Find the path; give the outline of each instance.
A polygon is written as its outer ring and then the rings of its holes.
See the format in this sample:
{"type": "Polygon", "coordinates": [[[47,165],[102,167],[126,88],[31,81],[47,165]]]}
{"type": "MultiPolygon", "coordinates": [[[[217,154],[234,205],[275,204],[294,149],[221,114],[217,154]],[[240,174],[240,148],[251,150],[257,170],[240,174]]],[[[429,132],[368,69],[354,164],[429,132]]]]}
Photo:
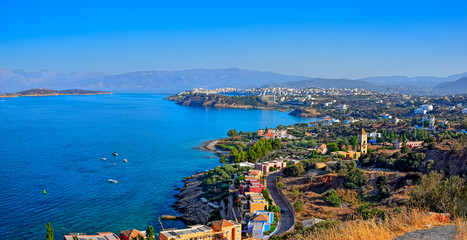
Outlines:
{"type": "Polygon", "coordinates": [[[280,194],[276,186],[276,176],[280,176],[280,172],[275,172],[277,173],[272,173],[266,176],[266,185],[269,191],[270,195],[274,202],[282,211],[280,219],[280,224],[276,227],[278,228],[274,234],[275,235],[281,235],[289,230],[294,224],[294,210],[291,204],[286,198],[284,199],[285,196],[280,194]]]}

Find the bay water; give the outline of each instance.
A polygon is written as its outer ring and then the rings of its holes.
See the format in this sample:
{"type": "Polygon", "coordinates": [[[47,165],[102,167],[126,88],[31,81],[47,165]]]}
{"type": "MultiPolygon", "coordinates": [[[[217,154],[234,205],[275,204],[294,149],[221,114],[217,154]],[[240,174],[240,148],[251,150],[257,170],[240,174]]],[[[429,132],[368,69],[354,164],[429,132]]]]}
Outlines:
{"type": "MultiPolygon", "coordinates": [[[[164,214],[178,214],[170,207],[175,201],[176,188],[183,187],[183,177],[221,165],[212,153],[194,149],[205,141],[225,137],[228,130],[233,128],[244,131],[255,131],[260,128],[311,121],[312,119],[298,118],[279,111],[204,108],[180,106],[163,99],[169,95],[157,94],[116,93],[109,95],[34,97],[8,98],[0,102],[0,230],[3,239],[45,239],[45,224],[50,221],[55,231],[55,239],[62,239],[64,234],[77,231],[92,234],[98,232],[111,231],[119,235],[120,231],[134,228],[144,230],[151,224],[159,231],[158,217],[164,214]],[[118,184],[109,183],[109,179],[119,180],[118,184]],[[113,156],[112,152],[117,152],[119,156],[113,156]]],[[[164,221],[164,227],[185,227],[181,221],[164,221]]]]}

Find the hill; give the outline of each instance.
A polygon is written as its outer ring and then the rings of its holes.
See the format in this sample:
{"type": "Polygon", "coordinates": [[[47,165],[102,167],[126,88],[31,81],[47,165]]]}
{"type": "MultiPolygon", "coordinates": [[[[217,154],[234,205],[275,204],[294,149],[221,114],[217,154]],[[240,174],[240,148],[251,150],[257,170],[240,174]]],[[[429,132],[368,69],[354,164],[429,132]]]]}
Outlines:
{"type": "Polygon", "coordinates": [[[447,82],[436,85],[436,88],[438,88],[444,91],[458,94],[465,93],[467,93],[467,77],[463,77],[455,81],[453,81],[447,82]]]}
{"type": "Polygon", "coordinates": [[[279,83],[268,85],[270,87],[275,87],[298,88],[309,88],[313,87],[320,88],[361,88],[373,91],[379,91],[385,88],[375,84],[357,80],[343,79],[333,79],[315,78],[310,79],[283,83],[279,83]]]}
{"type": "Polygon", "coordinates": [[[67,95],[88,95],[107,94],[111,94],[111,92],[103,91],[93,91],[78,89],[71,89],[59,91],[48,89],[39,88],[35,89],[32,89],[19,92],[13,94],[11,93],[7,93],[0,95],[0,97],[9,97],[30,96],[48,96],[67,95]]]}
{"type": "Polygon", "coordinates": [[[457,74],[442,78],[440,77],[426,76],[422,76],[412,77],[396,75],[397,76],[381,76],[362,78],[357,80],[361,81],[368,82],[383,86],[392,87],[405,87],[412,88],[429,87],[433,87],[441,83],[450,81],[454,81],[462,77],[467,76],[467,72],[463,73],[457,74]]]}
{"type": "Polygon", "coordinates": [[[233,68],[227,69],[199,69],[176,71],[143,71],[107,76],[98,77],[75,82],[75,86],[97,89],[105,88],[110,89],[140,89],[144,88],[149,89],[172,88],[186,89],[189,88],[215,88],[228,87],[241,88],[256,87],[264,84],[268,84],[277,82],[294,81],[306,78],[301,76],[284,75],[270,72],[265,72],[252,70],[233,68]]]}

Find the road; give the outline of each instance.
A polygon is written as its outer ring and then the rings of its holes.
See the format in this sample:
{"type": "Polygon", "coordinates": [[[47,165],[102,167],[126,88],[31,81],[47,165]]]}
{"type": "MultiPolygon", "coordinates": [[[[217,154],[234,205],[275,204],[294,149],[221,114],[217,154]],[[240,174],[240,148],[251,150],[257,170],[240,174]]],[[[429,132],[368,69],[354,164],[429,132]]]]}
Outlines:
{"type": "Polygon", "coordinates": [[[294,209],[290,207],[292,206],[287,204],[288,200],[283,198],[276,187],[276,176],[280,176],[280,172],[276,172],[266,176],[266,185],[271,197],[274,201],[274,202],[282,211],[280,219],[280,223],[277,230],[273,235],[281,235],[289,230],[294,224],[294,209]]]}

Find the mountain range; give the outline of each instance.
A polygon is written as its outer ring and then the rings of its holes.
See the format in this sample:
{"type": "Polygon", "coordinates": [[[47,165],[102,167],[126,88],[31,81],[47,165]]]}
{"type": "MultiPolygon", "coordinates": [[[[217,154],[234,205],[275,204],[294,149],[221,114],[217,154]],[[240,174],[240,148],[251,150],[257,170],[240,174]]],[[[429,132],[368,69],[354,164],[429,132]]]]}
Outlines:
{"type": "Polygon", "coordinates": [[[234,68],[220,69],[198,69],[174,71],[141,71],[118,74],[90,73],[60,73],[47,70],[39,71],[9,70],[0,68],[0,92],[14,92],[34,88],[48,88],[59,89],[76,88],[121,91],[144,91],[168,89],[181,90],[192,88],[216,88],[225,87],[244,88],[266,86],[274,86],[302,88],[307,87],[338,88],[362,88],[374,91],[383,91],[392,90],[396,92],[407,91],[416,92],[420,89],[424,89],[424,93],[467,93],[467,72],[453,75],[443,78],[426,76],[418,77],[396,76],[385,76],[356,79],[344,79],[311,78],[306,76],[292,75],[287,75],[270,72],[234,68]]]}

